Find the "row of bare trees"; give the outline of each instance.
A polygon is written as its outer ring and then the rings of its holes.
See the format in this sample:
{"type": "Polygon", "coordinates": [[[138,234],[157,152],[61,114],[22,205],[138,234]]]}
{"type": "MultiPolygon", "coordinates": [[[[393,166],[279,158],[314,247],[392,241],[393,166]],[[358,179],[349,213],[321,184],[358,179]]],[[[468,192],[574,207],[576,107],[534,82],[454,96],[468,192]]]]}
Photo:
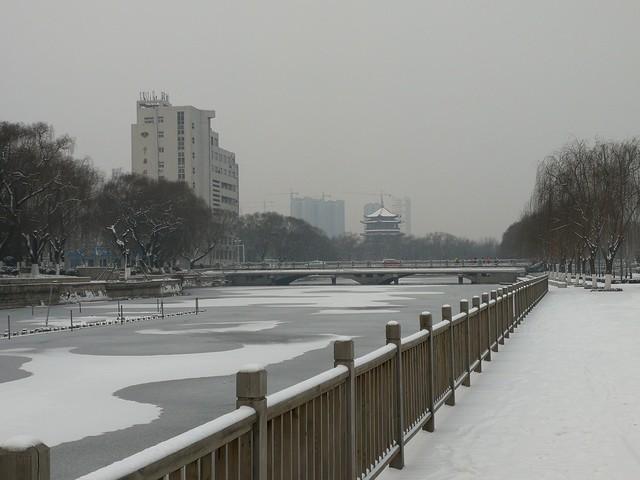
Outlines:
{"type": "Polygon", "coordinates": [[[135,175],[122,175],[106,181],[87,159],[73,158],[73,140],[67,136],[55,136],[52,126],[42,123],[29,125],[0,122],[0,260],[9,258],[30,263],[35,274],[45,259],[58,268],[64,263],[64,253],[71,248],[91,247],[101,243],[109,245],[120,254],[126,266],[133,262],[148,270],[183,259],[192,266],[206,256],[227,239],[234,216],[212,211],[183,183],[153,180],[135,175]]]}
{"type": "Polygon", "coordinates": [[[52,127],[42,123],[28,125],[5,123],[0,123],[0,258],[10,255],[26,258],[33,266],[35,273],[45,252],[49,253],[51,261],[58,266],[64,259],[64,251],[68,238],[76,229],[85,213],[87,201],[91,196],[100,178],[87,159],[76,160],[71,156],[73,145],[72,139],[67,136],[55,137],[52,127]]]}
{"type": "Polygon", "coordinates": [[[618,142],[606,142],[596,141],[593,145],[583,141],[576,141],[566,145],[554,155],[548,157],[540,165],[529,209],[518,222],[510,227],[503,236],[502,249],[511,253],[523,253],[527,256],[537,256],[552,264],[561,265],[563,269],[585,272],[588,266],[591,273],[595,273],[597,259],[601,258],[605,265],[605,275],[609,286],[615,262],[624,244],[634,257],[638,246],[633,240],[637,231],[640,212],[640,140],[632,139],[618,142]],[[528,251],[513,252],[517,248],[528,251]]]}
{"type": "Polygon", "coordinates": [[[91,230],[105,229],[111,242],[123,259],[126,267],[133,254],[137,259],[136,264],[146,271],[173,264],[179,259],[185,260],[191,268],[203,259],[229,238],[233,231],[237,220],[234,215],[218,211],[214,212],[183,182],[156,181],[144,176],[129,174],[113,178],[98,189],[93,208],[98,214],[95,218],[98,222],[91,230]]]}

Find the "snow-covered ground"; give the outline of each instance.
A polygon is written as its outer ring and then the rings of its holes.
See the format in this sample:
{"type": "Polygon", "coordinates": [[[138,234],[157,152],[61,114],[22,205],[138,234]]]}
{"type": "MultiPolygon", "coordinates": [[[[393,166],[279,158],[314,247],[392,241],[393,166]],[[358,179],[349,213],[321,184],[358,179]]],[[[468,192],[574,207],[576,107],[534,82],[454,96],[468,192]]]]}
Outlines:
{"type": "Polygon", "coordinates": [[[538,305],[480,374],[473,374],[471,388],[458,389],[457,406],[440,408],[436,416],[436,431],[432,433],[421,432],[408,443],[405,452],[406,467],[402,470],[387,469],[380,478],[387,480],[462,479],[640,479],[640,347],[640,285],[624,285],[624,292],[593,293],[581,288],[552,289],[548,296],[538,305]]]}

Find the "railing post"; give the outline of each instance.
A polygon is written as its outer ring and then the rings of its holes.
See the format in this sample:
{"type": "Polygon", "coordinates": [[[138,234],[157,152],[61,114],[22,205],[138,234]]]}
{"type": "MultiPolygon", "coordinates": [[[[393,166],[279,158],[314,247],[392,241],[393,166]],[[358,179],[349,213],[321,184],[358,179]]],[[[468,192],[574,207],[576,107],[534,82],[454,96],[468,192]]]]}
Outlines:
{"type": "Polygon", "coordinates": [[[49,447],[39,441],[31,439],[27,437],[15,437],[0,445],[0,479],[15,480],[50,480],[50,454],[49,447]]]}
{"type": "Polygon", "coordinates": [[[451,305],[442,305],[442,320],[445,320],[449,322],[448,328],[449,338],[449,353],[448,358],[449,368],[448,370],[449,384],[451,391],[444,404],[451,406],[455,406],[455,381],[454,358],[455,356],[454,349],[452,315],[451,305]]]}
{"type": "Polygon", "coordinates": [[[502,336],[502,342],[504,345],[504,340],[509,337],[508,325],[507,318],[508,318],[507,311],[507,305],[506,288],[498,288],[498,295],[500,302],[500,328],[502,336]]]}
{"type": "Polygon", "coordinates": [[[477,308],[475,319],[477,327],[476,331],[477,333],[477,337],[471,340],[476,342],[478,349],[478,364],[475,368],[474,371],[478,373],[482,373],[482,341],[480,333],[481,333],[480,312],[480,296],[472,296],[472,307],[477,308]]]}
{"type": "Polygon", "coordinates": [[[334,342],[334,366],[343,365],[347,367],[349,371],[349,375],[346,380],[345,389],[345,397],[346,413],[345,424],[340,428],[344,428],[345,450],[343,454],[345,459],[344,466],[343,478],[351,480],[356,478],[356,454],[355,397],[356,393],[355,389],[354,344],[353,339],[347,340],[338,340],[334,342]]]}
{"type": "Polygon", "coordinates": [[[386,344],[395,344],[396,348],[395,358],[394,387],[394,401],[396,405],[395,415],[393,419],[394,431],[399,449],[389,464],[393,468],[402,469],[404,466],[404,411],[402,372],[401,335],[401,328],[399,323],[395,321],[389,321],[386,326],[386,344]]]}
{"type": "Polygon", "coordinates": [[[470,387],[471,385],[471,372],[470,368],[471,360],[471,346],[470,329],[469,306],[469,302],[465,299],[460,299],[460,312],[464,313],[466,314],[465,321],[465,345],[464,360],[465,364],[466,376],[462,383],[463,386],[470,387]]]}
{"type": "Polygon", "coordinates": [[[253,408],[256,413],[256,421],[252,429],[252,480],[267,480],[267,403],[266,399],[267,389],[267,373],[263,366],[248,366],[239,371],[236,375],[236,390],[237,398],[236,407],[247,406],[253,408]]]}
{"type": "Polygon", "coordinates": [[[519,304],[518,311],[519,323],[522,323],[522,320],[524,315],[525,307],[525,283],[521,282],[519,288],[519,304]]]}
{"type": "Polygon", "coordinates": [[[499,326],[498,328],[499,322],[498,318],[499,314],[498,312],[497,295],[497,290],[491,290],[490,294],[491,300],[494,300],[494,303],[492,311],[492,320],[494,324],[495,328],[494,333],[495,331],[495,344],[493,347],[494,351],[497,352],[499,351],[499,326]]]}
{"type": "Polygon", "coordinates": [[[421,313],[420,318],[420,329],[429,331],[428,344],[429,351],[428,356],[429,364],[426,373],[427,376],[426,380],[429,388],[428,407],[431,414],[429,419],[422,428],[429,432],[433,432],[435,428],[434,394],[434,363],[433,340],[433,323],[432,314],[426,311],[421,313]]]}
{"type": "Polygon", "coordinates": [[[508,310],[509,325],[509,329],[510,333],[514,333],[515,323],[514,312],[515,290],[513,285],[509,285],[507,288],[508,310]]]}
{"type": "Polygon", "coordinates": [[[481,300],[486,306],[484,312],[484,317],[486,321],[487,329],[487,355],[485,359],[487,361],[492,361],[492,352],[491,321],[489,305],[489,292],[483,292],[481,300]]]}

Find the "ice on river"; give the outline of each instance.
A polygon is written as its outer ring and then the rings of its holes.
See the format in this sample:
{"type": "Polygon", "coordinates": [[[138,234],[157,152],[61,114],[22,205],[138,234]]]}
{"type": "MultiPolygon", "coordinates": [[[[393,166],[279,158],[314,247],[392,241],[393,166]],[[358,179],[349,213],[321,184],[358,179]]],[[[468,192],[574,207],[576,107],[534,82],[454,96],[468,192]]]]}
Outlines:
{"type": "MultiPolygon", "coordinates": [[[[2,440],[27,433],[40,439],[50,446],[151,422],[160,416],[162,410],[156,405],[126,400],[114,395],[120,390],[133,385],[190,378],[212,377],[235,374],[249,359],[268,365],[292,359],[310,351],[324,348],[339,337],[332,335],[324,335],[308,341],[260,344],[247,344],[233,350],[192,354],[139,356],[108,356],[75,354],[68,349],[56,349],[37,352],[20,351],[19,355],[31,358],[21,368],[32,374],[28,377],[0,384],[0,420],[2,440]],[[68,372],[67,378],[61,378],[60,372],[68,372]]],[[[15,354],[12,350],[0,351],[0,356],[15,354]]]]}

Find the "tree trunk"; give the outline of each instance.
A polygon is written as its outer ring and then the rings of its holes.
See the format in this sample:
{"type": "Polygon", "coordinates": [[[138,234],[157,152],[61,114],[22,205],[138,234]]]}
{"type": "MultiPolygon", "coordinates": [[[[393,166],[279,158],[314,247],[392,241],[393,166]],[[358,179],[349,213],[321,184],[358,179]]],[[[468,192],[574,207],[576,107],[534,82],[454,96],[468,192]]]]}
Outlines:
{"type": "Polygon", "coordinates": [[[605,289],[610,291],[612,284],[613,270],[614,258],[605,258],[605,289]]]}

